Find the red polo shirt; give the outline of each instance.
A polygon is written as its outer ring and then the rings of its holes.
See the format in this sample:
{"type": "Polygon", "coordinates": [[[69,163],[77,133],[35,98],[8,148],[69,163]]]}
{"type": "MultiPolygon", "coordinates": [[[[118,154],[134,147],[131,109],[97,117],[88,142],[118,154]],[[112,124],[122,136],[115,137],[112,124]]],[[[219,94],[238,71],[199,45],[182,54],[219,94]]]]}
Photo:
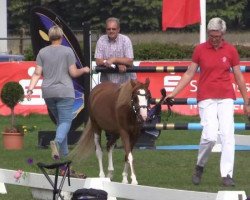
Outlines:
{"type": "Polygon", "coordinates": [[[230,68],[235,66],[239,64],[239,56],[237,51],[235,47],[225,41],[223,41],[218,49],[214,49],[210,43],[206,42],[198,45],[195,49],[192,57],[192,61],[198,64],[200,68],[200,75],[198,83],[197,100],[200,101],[206,99],[219,99],[230,98],[234,99],[236,98],[232,84],[230,76],[230,68]]]}

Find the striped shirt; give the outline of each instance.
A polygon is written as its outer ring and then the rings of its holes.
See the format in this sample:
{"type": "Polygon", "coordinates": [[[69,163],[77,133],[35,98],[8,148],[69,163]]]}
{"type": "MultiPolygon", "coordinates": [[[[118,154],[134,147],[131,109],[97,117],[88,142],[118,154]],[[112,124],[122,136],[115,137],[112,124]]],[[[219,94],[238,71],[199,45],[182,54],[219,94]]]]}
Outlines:
{"type": "MultiPolygon", "coordinates": [[[[107,59],[115,57],[125,58],[129,58],[133,59],[134,58],[133,49],[131,41],[127,36],[120,34],[119,33],[115,41],[113,41],[109,40],[108,36],[106,35],[101,36],[98,40],[96,45],[95,54],[95,58],[100,59],[107,59]]],[[[118,83],[120,84],[125,82],[128,80],[132,79],[136,79],[136,73],[116,73],[112,74],[106,73],[102,73],[101,76],[101,82],[108,81],[110,81],[114,83],[118,83]]]]}

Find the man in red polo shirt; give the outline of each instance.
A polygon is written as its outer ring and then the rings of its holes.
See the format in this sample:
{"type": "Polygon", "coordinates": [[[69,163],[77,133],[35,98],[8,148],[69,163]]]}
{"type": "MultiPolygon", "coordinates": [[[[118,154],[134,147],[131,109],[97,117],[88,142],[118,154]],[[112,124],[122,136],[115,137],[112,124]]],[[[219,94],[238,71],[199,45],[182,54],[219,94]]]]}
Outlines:
{"type": "Polygon", "coordinates": [[[200,143],[197,162],[192,179],[193,184],[197,185],[200,184],[204,167],[208,160],[210,154],[219,136],[222,143],[222,149],[220,163],[220,170],[223,186],[234,186],[235,184],[233,178],[235,144],[234,131],[234,99],[236,98],[230,77],[230,70],[232,70],[236,82],[244,100],[244,111],[249,117],[250,113],[250,106],[244,78],[240,70],[238,53],[235,47],[224,40],[223,37],[226,31],[226,25],[225,21],[219,18],[212,18],[207,25],[208,41],[197,46],[193,52],[192,61],[189,67],[172,93],[165,98],[174,98],[192,79],[199,66],[200,68],[200,75],[198,83],[197,98],[200,118],[202,127],[203,127],[200,143]]]}

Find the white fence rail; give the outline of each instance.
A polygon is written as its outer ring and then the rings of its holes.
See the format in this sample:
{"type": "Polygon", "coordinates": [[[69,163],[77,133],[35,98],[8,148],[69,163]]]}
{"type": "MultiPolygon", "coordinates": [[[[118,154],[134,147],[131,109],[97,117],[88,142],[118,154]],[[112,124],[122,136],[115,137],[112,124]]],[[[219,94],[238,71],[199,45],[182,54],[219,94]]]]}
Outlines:
{"type": "MultiPolygon", "coordinates": [[[[176,200],[180,199],[191,200],[225,200],[230,194],[230,200],[246,200],[246,195],[244,191],[224,191],[216,193],[199,192],[183,190],[179,190],[138,185],[125,184],[114,182],[110,182],[109,178],[90,178],[84,179],[70,178],[71,185],[69,187],[67,178],[64,183],[63,190],[65,192],[71,193],[78,189],[83,188],[92,188],[105,190],[109,196],[109,200],[118,198],[140,200],[176,200]]],[[[2,169],[0,167],[0,182],[5,184],[11,184],[29,187],[32,189],[32,193],[34,198],[41,199],[52,199],[52,187],[46,178],[43,174],[34,173],[30,173],[26,172],[25,178],[20,178],[17,182],[14,176],[16,172],[15,170],[2,169]]],[[[4,193],[4,185],[2,184],[0,189],[0,193],[4,193]]],[[[55,176],[50,176],[53,181],[55,176]]],[[[59,184],[62,178],[59,177],[59,184]]]]}

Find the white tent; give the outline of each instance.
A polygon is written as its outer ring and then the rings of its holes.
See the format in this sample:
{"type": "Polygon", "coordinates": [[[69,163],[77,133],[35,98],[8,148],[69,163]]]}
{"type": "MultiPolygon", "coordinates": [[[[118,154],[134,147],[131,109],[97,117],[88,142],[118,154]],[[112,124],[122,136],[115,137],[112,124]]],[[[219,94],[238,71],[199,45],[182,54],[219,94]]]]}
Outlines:
{"type": "Polygon", "coordinates": [[[7,38],[7,6],[6,1],[8,0],[0,0],[0,30],[1,30],[0,33],[0,53],[6,53],[8,52],[7,47],[7,40],[1,39],[2,38],[7,38]]]}

